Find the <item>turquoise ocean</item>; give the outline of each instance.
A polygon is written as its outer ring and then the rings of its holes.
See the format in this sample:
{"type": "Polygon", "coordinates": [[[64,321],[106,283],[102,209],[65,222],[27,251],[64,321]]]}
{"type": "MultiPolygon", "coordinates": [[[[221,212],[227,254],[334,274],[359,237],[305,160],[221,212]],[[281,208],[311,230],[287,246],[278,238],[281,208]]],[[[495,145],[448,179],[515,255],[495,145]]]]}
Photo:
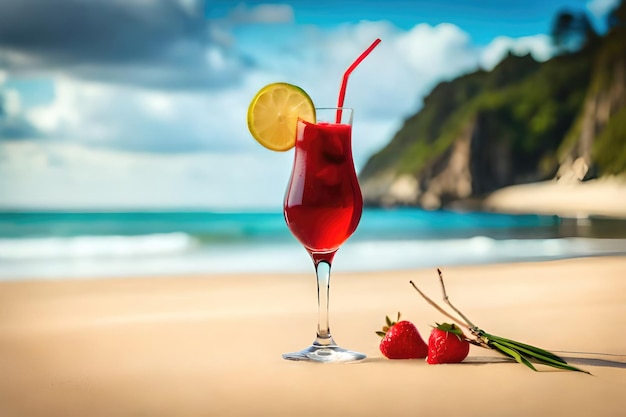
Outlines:
{"type": "MultiPolygon", "coordinates": [[[[182,211],[178,212],[0,212],[0,280],[79,278],[256,272],[313,272],[313,266],[308,254],[290,233],[280,212],[234,212],[182,211]]],[[[554,216],[512,215],[474,212],[428,211],[412,208],[365,209],[357,232],[340,248],[332,269],[346,272],[395,270],[459,265],[548,260],[578,257],[626,254],[626,221],[602,218],[584,219],[565,219],[554,216]]]]}

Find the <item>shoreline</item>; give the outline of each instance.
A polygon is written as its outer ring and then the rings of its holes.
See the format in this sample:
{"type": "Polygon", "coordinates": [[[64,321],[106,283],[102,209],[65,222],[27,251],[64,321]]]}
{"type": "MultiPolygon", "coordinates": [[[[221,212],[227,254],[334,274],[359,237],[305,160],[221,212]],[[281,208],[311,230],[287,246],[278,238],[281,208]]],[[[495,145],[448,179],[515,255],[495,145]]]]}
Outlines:
{"type": "MultiPolygon", "coordinates": [[[[154,218],[144,220],[140,214],[131,222],[105,216],[93,222],[89,215],[82,219],[74,235],[33,238],[0,238],[0,282],[33,278],[47,279],[91,276],[162,275],[199,274],[203,273],[308,272],[312,270],[310,258],[302,246],[289,232],[280,213],[259,220],[256,215],[210,215],[207,233],[202,227],[186,225],[184,214],[174,213],[155,218],[167,224],[170,231],[153,230],[154,218]],[[220,229],[222,222],[233,231],[222,237],[220,229]],[[115,229],[100,236],[89,232],[107,230],[112,224],[115,229]],[[140,230],[136,234],[123,232],[140,230]]],[[[626,255],[626,221],[602,219],[561,219],[555,216],[526,215],[522,216],[445,211],[429,212],[416,208],[393,210],[367,210],[356,234],[341,249],[333,264],[336,271],[381,271],[454,265],[482,264],[559,259],[593,255],[626,255]]],[[[53,216],[51,221],[42,215],[39,234],[66,227],[53,216]]],[[[31,219],[16,220],[17,229],[24,225],[23,235],[36,233],[28,229],[31,219]]],[[[5,231],[11,232],[11,218],[2,224],[10,226],[5,231]]],[[[203,225],[202,215],[193,224],[203,225]]]]}
{"type": "MultiPolygon", "coordinates": [[[[385,244],[365,242],[344,247],[333,264],[333,273],[346,274],[394,274],[409,270],[420,270],[442,268],[468,268],[487,267],[491,265],[528,264],[591,258],[609,258],[626,256],[626,240],[618,229],[612,237],[611,223],[596,227],[576,219],[574,225],[565,220],[561,225],[563,236],[549,238],[515,238],[502,240],[484,236],[438,241],[401,241],[396,244],[385,244]],[[446,250],[455,255],[464,250],[463,257],[445,256],[446,250]],[[378,255],[380,259],[370,258],[378,255]],[[568,236],[570,232],[577,236],[568,236]]],[[[161,279],[173,277],[203,277],[207,279],[226,277],[280,275],[301,275],[315,272],[309,256],[301,247],[296,246],[293,251],[286,253],[273,252],[271,257],[292,256],[297,262],[272,268],[267,265],[257,265],[244,256],[240,261],[249,263],[248,267],[222,269],[208,264],[183,268],[168,268],[166,259],[159,260],[160,270],[146,266],[150,259],[144,260],[139,266],[131,264],[132,259],[111,268],[104,264],[95,265],[90,264],[88,268],[74,268],[78,263],[70,263],[63,269],[57,268],[52,272],[29,272],[20,271],[7,274],[0,270],[0,284],[101,280],[105,281],[138,279],[142,280],[161,279]]]]}
{"type": "Polygon", "coordinates": [[[464,364],[428,365],[423,360],[391,361],[381,356],[375,331],[384,324],[384,316],[401,311],[427,339],[430,325],[446,319],[419,297],[407,282],[411,279],[436,300],[440,295],[436,269],[352,273],[334,272],[331,286],[331,329],[339,345],[364,352],[369,357],[361,363],[319,365],[282,360],[281,353],[304,347],[314,338],[316,314],[315,281],[313,273],[183,275],[152,278],[115,278],[42,281],[0,282],[0,414],[8,416],[48,417],[149,415],[154,416],[309,416],[384,415],[409,416],[485,416],[484,403],[510,417],[534,415],[619,416],[623,410],[617,398],[626,390],[626,337],[618,330],[626,326],[626,257],[575,258],[555,261],[444,267],[447,291],[456,306],[486,331],[562,353],[572,364],[590,371],[594,376],[541,368],[539,373],[506,361],[493,352],[473,346],[464,364]]]}

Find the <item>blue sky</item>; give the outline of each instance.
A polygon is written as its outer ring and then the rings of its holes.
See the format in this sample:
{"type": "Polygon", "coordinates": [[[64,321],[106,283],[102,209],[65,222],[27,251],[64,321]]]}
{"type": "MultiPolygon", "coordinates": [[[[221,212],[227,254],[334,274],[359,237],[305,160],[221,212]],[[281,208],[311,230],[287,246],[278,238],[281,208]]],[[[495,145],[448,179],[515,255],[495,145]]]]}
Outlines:
{"type": "Polygon", "coordinates": [[[606,14],[618,0],[557,0],[506,2],[489,0],[411,1],[314,1],[90,0],[5,0],[0,3],[0,208],[136,209],[140,208],[279,209],[293,154],[268,152],[251,139],[244,122],[248,103],[258,89],[269,82],[284,81],[302,86],[319,106],[334,106],[343,71],[377,37],[383,41],[351,77],[345,104],[355,108],[354,147],[356,165],[359,169],[369,156],[387,143],[406,117],[420,108],[422,98],[436,83],[479,68],[491,69],[509,50],[532,54],[537,60],[546,60],[554,53],[548,35],[555,13],[564,8],[586,12],[600,31],[606,14]]]}
{"type": "MultiPolygon", "coordinates": [[[[472,35],[472,41],[479,45],[487,45],[493,38],[503,35],[514,37],[531,36],[548,31],[555,13],[564,8],[579,10],[587,10],[588,0],[538,0],[516,1],[482,0],[456,0],[443,2],[438,0],[391,0],[387,1],[371,0],[350,0],[346,1],[320,0],[305,0],[300,2],[286,1],[275,1],[274,4],[285,4],[293,6],[295,11],[294,22],[301,25],[313,25],[318,27],[327,28],[345,24],[357,24],[363,20],[374,21],[385,20],[391,22],[400,29],[409,30],[417,23],[426,23],[433,26],[443,23],[452,23],[472,35]]],[[[211,2],[206,15],[215,18],[226,17],[233,10],[233,1],[218,0],[211,2]]],[[[269,2],[262,0],[244,2],[250,8],[269,2]]],[[[613,1],[600,2],[591,7],[603,9],[613,1]]]]}

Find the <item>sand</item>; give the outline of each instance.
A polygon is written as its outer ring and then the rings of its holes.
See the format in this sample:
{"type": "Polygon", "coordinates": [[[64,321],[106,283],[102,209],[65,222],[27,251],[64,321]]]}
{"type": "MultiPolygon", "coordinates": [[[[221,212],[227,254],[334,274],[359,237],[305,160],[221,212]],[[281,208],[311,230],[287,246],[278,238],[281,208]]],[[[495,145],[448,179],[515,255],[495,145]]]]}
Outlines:
{"type": "Polygon", "coordinates": [[[400,311],[427,337],[430,325],[445,319],[418,296],[408,283],[410,278],[439,300],[436,271],[426,270],[346,274],[336,270],[331,283],[331,328],[338,343],[366,353],[369,359],[353,364],[314,364],[282,360],[281,353],[305,347],[313,338],[316,324],[315,283],[312,274],[265,274],[12,282],[0,283],[0,417],[105,416],[455,416],[624,416],[622,400],[626,385],[626,257],[574,259],[550,262],[443,268],[451,298],[475,323],[488,331],[560,352],[574,364],[591,372],[594,376],[545,368],[536,373],[516,363],[506,363],[489,350],[473,347],[463,364],[429,365],[422,360],[391,361],[380,356],[375,330],[382,326],[384,317],[400,311]]]}
{"type": "Polygon", "coordinates": [[[592,216],[602,216],[626,219],[626,179],[622,177],[608,177],[583,182],[561,181],[550,181],[506,187],[491,194],[483,201],[482,208],[488,210],[511,213],[532,213],[552,215],[573,218],[584,218],[592,216]]]}

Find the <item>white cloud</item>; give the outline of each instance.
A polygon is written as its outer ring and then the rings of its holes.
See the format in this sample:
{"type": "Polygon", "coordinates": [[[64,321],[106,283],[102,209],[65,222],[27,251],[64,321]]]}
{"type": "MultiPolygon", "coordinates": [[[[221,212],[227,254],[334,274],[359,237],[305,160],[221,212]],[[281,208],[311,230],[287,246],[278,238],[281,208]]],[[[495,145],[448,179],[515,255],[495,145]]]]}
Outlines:
{"type": "Polygon", "coordinates": [[[151,88],[185,89],[212,88],[218,89],[238,82],[247,62],[230,50],[231,46],[221,38],[213,38],[218,32],[204,15],[206,0],[135,0],[131,1],[92,0],[87,2],[70,0],[19,0],[0,2],[0,67],[19,74],[46,74],[52,71],[77,78],[151,88]]]}
{"type": "Polygon", "coordinates": [[[242,87],[235,89],[203,93],[159,91],[125,87],[116,84],[110,85],[67,78],[57,79],[55,90],[55,99],[52,103],[29,110],[27,116],[31,123],[53,140],[59,140],[106,148],[121,149],[142,152],[169,152],[178,153],[202,151],[215,151],[222,152],[253,148],[245,123],[245,113],[249,101],[258,87],[242,87]]]}
{"type": "Polygon", "coordinates": [[[22,98],[19,91],[14,88],[8,88],[0,82],[0,142],[4,139],[17,140],[31,139],[38,136],[38,132],[25,120],[23,112],[22,98]]]}
{"type": "Polygon", "coordinates": [[[287,4],[260,4],[256,6],[250,7],[243,3],[239,3],[229,14],[229,20],[233,23],[239,24],[262,23],[266,24],[273,23],[292,23],[294,20],[294,12],[292,7],[287,4]]]}
{"type": "Polygon", "coordinates": [[[554,55],[554,49],[550,37],[546,35],[541,34],[539,35],[517,38],[513,38],[502,36],[495,38],[482,52],[480,58],[481,66],[485,69],[490,70],[498,64],[507,54],[510,51],[517,55],[524,55],[530,53],[536,61],[545,61],[554,55]]]}
{"type": "Polygon", "coordinates": [[[433,27],[426,24],[417,25],[405,35],[401,36],[396,42],[398,54],[403,53],[411,67],[422,77],[433,81],[453,77],[464,71],[476,69],[476,54],[470,43],[469,35],[456,26],[448,23],[444,23],[433,27]]]}
{"type": "MultiPolygon", "coordinates": [[[[55,71],[55,100],[44,106],[21,110],[28,120],[48,136],[35,142],[0,143],[0,204],[33,207],[214,207],[280,207],[293,154],[269,152],[254,141],[246,129],[245,116],[249,101],[260,87],[270,82],[286,81],[302,86],[319,106],[334,106],[342,75],[355,58],[378,36],[383,41],[350,77],[345,105],[355,108],[354,155],[357,168],[361,168],[369,156],[387,143],[404,120],[421,105],[421,98],[439,82],[477,68],[480,63],[493,66],[511,48],[517,53],[531,51],[538,60],[548,56],[547,40],[539,36],[519,39],[499,38],[482,51],[474,47],[467,33],[449,23],[436,26],[418,25],[405,32],[386,22],[362,22],[358,24],[341,26],[332,31],[290,25],[289,36],[271,38],[277,42],[264,42],[265,30],[257,33],[255,64],[243,72],[239,82],[220,89],[183,90],[150,88],[76,78],[70,73],[60,76],[55,71]]],[[[217,68],[229,59],[218,49],[208,56],[211,68],[217,68]]]]}
{"type": "Polygon", "coordinates": [[[203,11],[204,7],[204,2],[200,0],[177,0],[181,7],[188,15],[193,16],[201,15],[203,11]]]}
{"type": "Polygon", "coordinates": [[[601,20],[605,18],[609,12],[613,9],[619,4],[620,0],[590,0],[586,6],[587,8],[595,18],[601,20]]]}
{"type": "Polygon", "coordinates": [[[29,142],[0,143],[0,208],[21,207],[66,208],[78,207],[117,208],[201,208],[214,207],[231,208],[250,207],[279,209],[289,173],[291,158],[289,154],[275,153],[259,158],[259,153],[267,153],[264,149],[258,149],[258,154],[254,152],[231,155],[224,155],[204,153],[179,155],[137,154],[116,151],[96,150],[77,145],[29,142]]]}
{"type": "Polygon", "coordinates": [[[21,111],[21,99],[20,95],[18,91],[14,89],[7,89],[3,90],[0,90],[0,103],[3,112],[6,117],[15,117],[19,115],[21,111]]]}

